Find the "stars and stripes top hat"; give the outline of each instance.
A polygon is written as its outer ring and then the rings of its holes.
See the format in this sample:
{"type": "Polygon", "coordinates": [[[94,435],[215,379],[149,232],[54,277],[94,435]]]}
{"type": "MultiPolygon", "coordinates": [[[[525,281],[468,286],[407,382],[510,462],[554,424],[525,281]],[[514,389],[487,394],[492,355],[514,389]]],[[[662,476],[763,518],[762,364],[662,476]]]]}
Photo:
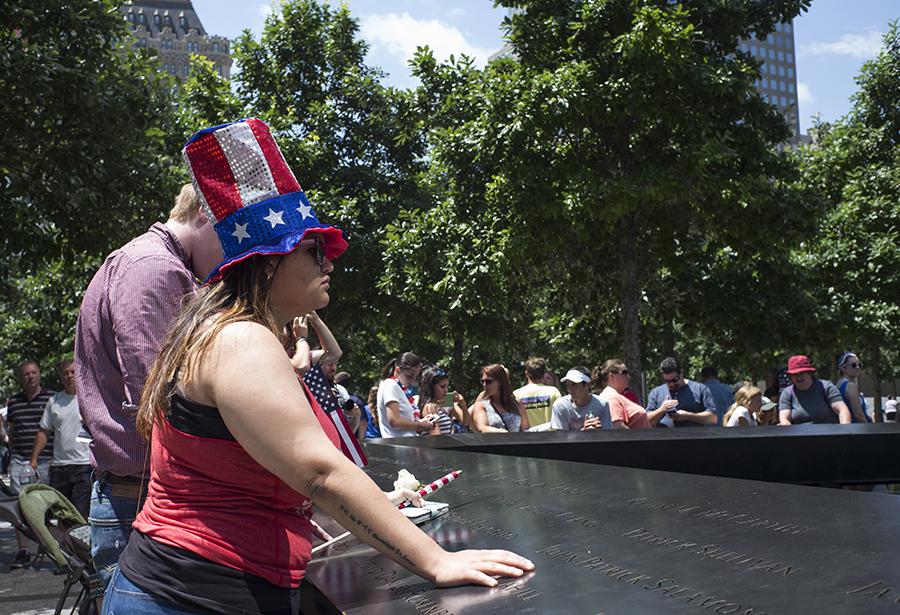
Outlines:
{"type": "Polygon", "coordinates": [[[346,250],[347,244],[340,229],[320,223],[307,198],[281,153],[266,123],[255,117],[198,131],[184,146],[183,152],[201,208],[216,230],[224,251],[224,260],[212,270],[205,282],[218,281],[229,267],[256,254],[288,254],[310,233],[322,238],[326,257],[333,261],[346,250]]]}

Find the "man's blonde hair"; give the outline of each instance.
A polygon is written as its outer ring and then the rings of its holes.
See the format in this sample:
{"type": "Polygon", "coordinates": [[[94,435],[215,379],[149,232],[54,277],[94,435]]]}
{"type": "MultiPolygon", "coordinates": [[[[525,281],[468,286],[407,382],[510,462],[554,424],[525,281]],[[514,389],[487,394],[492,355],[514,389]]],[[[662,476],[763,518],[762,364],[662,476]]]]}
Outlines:
{"type": "Polygon", "coordinates": [[[192,184],[188,183],[183,185],[175,200],[175,203],[169,214],[170,219],[180,222],[186,222],[199,211],[200,203],[192,184]]]}

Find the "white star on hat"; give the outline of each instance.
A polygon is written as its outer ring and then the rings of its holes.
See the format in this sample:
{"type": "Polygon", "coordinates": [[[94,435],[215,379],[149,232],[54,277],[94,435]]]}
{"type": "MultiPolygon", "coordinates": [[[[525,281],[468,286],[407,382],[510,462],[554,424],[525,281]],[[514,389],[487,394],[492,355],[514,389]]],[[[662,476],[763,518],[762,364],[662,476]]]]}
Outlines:
{"type": "Polygon", "coordinates": [[[272,228],[274,228],[278,225],[284,225],[282,217],[284,212],[275,212],[270,207],[269,211],[269,215],[263,218],[269,222],[270,222],[272,228]]]}
{"type": "Polygon", "coordinates": [[[239,244],[241,244],[243,239],[250,238],[250,234],[246,231],[248,223],[242,225],[235,222],[235,229],[232,234],[233,236],[237,238],[239,244]]]}
{"type": "Polygon", "coordinates": [[[312,209],[311,206],[301,203],[300,207],[297,208],[297,211],[301,213],[302,217],[304,220],[309,217],[312,217],[311,212],[312,209]]]}

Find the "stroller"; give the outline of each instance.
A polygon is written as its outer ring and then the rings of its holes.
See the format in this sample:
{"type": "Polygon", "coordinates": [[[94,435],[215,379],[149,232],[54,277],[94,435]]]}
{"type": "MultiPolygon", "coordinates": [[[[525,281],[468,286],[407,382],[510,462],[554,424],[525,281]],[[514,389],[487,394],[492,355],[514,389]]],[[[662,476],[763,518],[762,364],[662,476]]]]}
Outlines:
{"type": "Polygon", "coordinates": [[[98,576],[93,566],[90,551],[90,530],[84,518],[69,500],[55,489],[40,483],[25,486],[18,496],[4,483],[0,480],[0,519],[8,521],[28,538],[39,545],[39,559],[47,555],[58,565],[57,573],[65,576],[63,589],[53,615],[61,615],[70,592],[76,584],[80,584],[80,592],[69,614],[94,615],[99,613],[103,593],[98,576]]]}

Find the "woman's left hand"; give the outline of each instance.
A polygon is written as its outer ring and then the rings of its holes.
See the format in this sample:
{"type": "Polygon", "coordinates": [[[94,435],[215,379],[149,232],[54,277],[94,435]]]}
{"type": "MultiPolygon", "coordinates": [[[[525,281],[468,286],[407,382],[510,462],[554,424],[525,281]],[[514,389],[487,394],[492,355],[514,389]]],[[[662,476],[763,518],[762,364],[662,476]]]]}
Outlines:
{"type": "Polygon", "coordinates": [[[386,496],[391,503],[398,506],[404,502],[409,501],[416,507],[423,507],[425,502],[423,497],[416,492],[408,489],[400,488],[389,492],[385,492],[386,496]]]}

